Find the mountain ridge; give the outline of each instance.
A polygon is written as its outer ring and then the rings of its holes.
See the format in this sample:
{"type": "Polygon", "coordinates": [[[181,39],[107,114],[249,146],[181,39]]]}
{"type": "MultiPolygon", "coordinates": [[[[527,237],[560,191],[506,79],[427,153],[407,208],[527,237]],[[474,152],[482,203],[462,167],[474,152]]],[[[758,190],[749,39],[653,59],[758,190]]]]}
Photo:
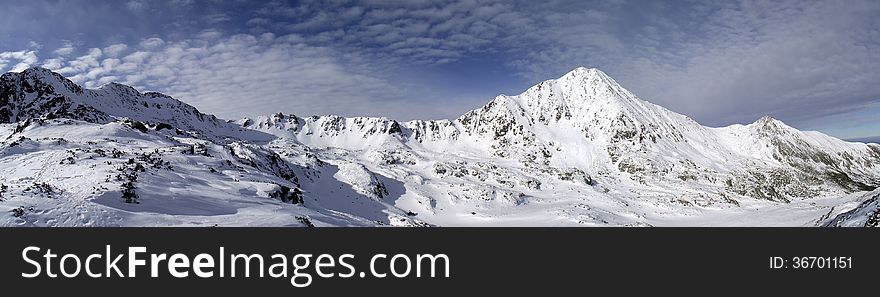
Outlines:
{"type": "Polygon", "coordinates": [[[78,207],[113,214],[89,221],[99,225],[137,224],[145,220],[180,226],[180,219],[216,223],[208,214],[229,218],[233,223],[300,224],[294,217],[312,218],[318,225],[590,225],[643,226],[647,225],[724,224],[715,217],[748,216],[747,222],[767,220],[757,213],[791,210],[799,216],[779,224],[816,226],[858,204],[862,193],[880,186],[880,146],[846,142],[817,132],[802,132],[768,116],[751,123],[712,128],[636,96],[599,69],[578,67],[557,79],[545,80],[516,95],[501,95],[455,119],[398,121],[382,117],[300,116],[281,113],[232,121],[219,120],[169,96],[112,83],[90,91],[47,69],[30,69],[0,77],[0,159],[10,166],[0,166],[0,184],[10,184],[14,198],[0,206],[36,204],[30,218],[10,217],[6,224],[83,224],[67,214],[78,207]],[[32,200],[35,183],[57,183],[67,199],[32,200]],[[122,204],[115,198],[134,187],[144,199],[140,205],[122,204]],[[143,163],[144,173],[132,175],[130,167],[143,163]],[[52,218],[48,209],[67,219],[52,218]],[[280,210],[288,217],[272,215],[280,210]]]}
{"type": "MultiPolygon", "coordinates": [[[[201,113],[197,108],[164,94],[156,92],[141,92],[132,87],[113,82],[104,85],[97,89],[85,89],[59,74],[44,68],[35,67],[27,69],[19,73],[8,73],[0,77],[0,122],[5,123],[26,122],[39,119],[66,118],[100,124],[126,119],[141,122],[155,126],[161,125],[187,131],[204,134],[217,139],[244,132],[244,130],[229,124],[211,115],[201,113]]],[[[269,139],[264,135],[251,135],[252,139],[269,139]]]]}
{"type": "MultiPolygon", "coordinates": [[[[345,118],[332,116],[334,125],[314,124],[323,121],[324,117],[296,118],[297,127],[273,127],[273,121],[266,118],[240,120],[239,124],[285,137],[292,137],[307,145],[329,145],[321,138],[329,132],[313,130],[317,126],[334,131],[328,135],[353,134],[353,139],[373,139],[350,146],[337,142],[331,145],[359,150],[368,148],[367,143],[385,144],[389,141],[406,145],[417,143],[428,148],[438,146],[425,144],[424,139],[449,143],[462,143],[461,138],[478,138],[492,142],[486,149],[494,153],[484,157],[511,157],[542,165],[574,163],[583,170],[595,175],[614,170],[628,173],[641,182],[640,176],[646,174],[673,174],[688,179],[698,175],[693,171],[727,171],[738,174],[731,182],[745,178],[750,183],[770,183],[766,177],[751,181],[749,175],[755,174],[746,167],[757,165],[768,168],[760,175],[769,175],[775,166],[798,167],[786,172],[785,176],[818,175],[837,175],[836,184],[848,191],[853,188],[868,189],[877,186],[877,147],[847,142],[816,132],[802,132],[766,115],[750,124],[713,128],[703,126],[688,117],[641,99],[622,87],[600,70],[579,67],[557,79],[544,81],[515,96],[500,95],[482,107],[468,112],[456,119],[447,121],[419,121],[399,122],[385,118],[345,118]],[[565,155],[565,148],[559,148],[557,135],[547,138],[541,136],[561,134],[582,134],[586,140],[570,139],[567,148],[598,146],[603,148],[586,154],[572,153],[555,161],[557,155],[565,155]],[[750,163],[737,173],[724,163],[738,158],[750,163]],[[670,161],[658,151],[670,150],[687,157],[670,161]],[[588,168],[602,163],[605,154],[613,165],[595,171],[588,168]],[[678,161],[695,164],[693,168],[685,169],[677,165],[678,161]],[[822,152],[823,148],[832,148],[832,155],[822,152]],[[740,149],[738,143],[752,143],[740,149]],[[379,132],[395,131],[394,136],[379,132]],[[556,155],[550,151],[562,151],[556,155]]],[[[775,200],[788,201],[790,195],[761,190],[743,193],[775,200]]],[[[462,146],[473,146],[472,142],[462,146]]]]}

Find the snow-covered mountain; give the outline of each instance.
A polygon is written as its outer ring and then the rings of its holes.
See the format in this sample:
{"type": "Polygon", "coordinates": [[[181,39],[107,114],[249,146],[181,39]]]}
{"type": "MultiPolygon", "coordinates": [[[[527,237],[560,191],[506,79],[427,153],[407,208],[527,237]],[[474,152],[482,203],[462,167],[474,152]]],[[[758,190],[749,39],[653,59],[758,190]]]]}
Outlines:
{"type": "Polygon", "coordinates": [[[109,83],[96,90],[84,89],[59,74],[43,68],[30,68],[19,73],[7,73],[0,77],[0,123],[18,123],[27,126],[31,121],[63,118],[97,124],[104,124],[121,120],[128,120],[127,124],[142,130],[148,125],[152,128],[177,130],[198,137],[216,140],[228,137],[267,140],[266,135],[246,130],[218,119],[214,116],[201,113],[194,107],[163,94],[155,92],[142,93],[129,86],[116,83],[109,83]]]}
{"type": "Polygon", "coordinates": [[[847,142],[816,132],[801,132],[767,116],[749,125],[711,128],[635,96],[598,69],[578,68],[557,79],[544,81],[515,96],[500,95],[481,107],[452,120],[400,122],[385,118],[322,116],[301,117],[283,113],[226,123],[166,95],[143,93],[117,83],[88,91],[48,70],[35,68],[2,76],[0,89],[0,149],[0,183],[7,186],[0,196],[0,210],[10,209],[5,225],[369,225],[620,225],[789,225],[804,226],[861,224],[844,215],[859,208],[869,216],[878,208],[867,193],[880,185],[880,146],[847,142]],[[133,191],[139,203],[124,203],[133,191]]]}

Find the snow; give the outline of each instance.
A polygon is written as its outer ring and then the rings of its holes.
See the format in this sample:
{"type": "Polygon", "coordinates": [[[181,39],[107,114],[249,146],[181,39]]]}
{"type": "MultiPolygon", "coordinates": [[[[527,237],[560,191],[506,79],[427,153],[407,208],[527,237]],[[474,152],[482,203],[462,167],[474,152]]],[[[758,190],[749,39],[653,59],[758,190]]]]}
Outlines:
{"type": "Polygon", "coordinates": [[[842,225],[864,225],[877,207],[860,185],[880,185],[880,147],[846,142],[815,132],[801,132],[769,117],[747,125],[711,128],[637,97],[598,69],[578,68],[558,79],[545,81],[516,96],[498,96],[482,107],[451,120],[397,122],[386,118],[323,116],[301,117],[283,113],[232,122],[219,120],[179,101],[157,93],[141,93],[125,85],[109,84],[97,90],[85,90],[46,70],[35,69],[4,77],[10,87],[0,92],[17,92],[14,117],[0,127],[0,183],[9,187],[0,199],[0,226],[303,226],[297,217],[306,217],[318,226],[800,226],[842,225]],[[50,111],[24,109],[21,100],[50,100],[18,87],[22,80],[49,85],[71,104],[94,109],[73,119],[45,117],[50,111]],[[122,200],[122,172],[139,163],[147,167],[136,175],[137,205],[122,200]],[[283,187],[300,190],[301,202],[277,198],[283,187]],[[44,182],[58,191],[49,193],[32,190],[44,182]],[[131,121],[144,122],[146,130],[139,130],[131,121]],[[169,123],[173,129],[159,129],[159,123],[169,123]]]}
{"type": "Polygon", "coordinates": [[[212,174],[207,167],[221,169],[223,165],[215,159],[181,154],[179,143],[155,135],[139,133],[117,123],[100,125],[80,122],[71,124],[49,121],[44,125],[26,130],[21,136],[34,139],[29,153],[16,147],[13,154],[7,147],[1,150],[0,182],[10,187],[0,203],[0,212],[7,214],[19,207],[27,210],[24,217],[0,216],[0,224],[16,226],[191,226],[204,225],[237,226],[258,225],[301,226],[294,217],[307,216],[319,225],[370,225],[371,223],[332,213],[324,214],[299,206],[287,204],[268,197],[268,193],[285,181],[262,173],[226,169],[212,174]],[[116,174],[115,168],[137,153],[159,150],[174,169],[149,169],[138,177],[139,204],[129,204],[120,199],[119,184],[112,176],[116,174]],[[42,194],[28,194],[23,190],[33,183],[48,183],[64,192],[50,198],[42,194]],[[101,157],[93,151],[100,149],[108,152],[117,148],[127,152],[119,158],[101,157]],[[69,154],[72,150],[77,154],[75,164],[60,164],[69,154]],[[48,136],[63,136],[66,141],[48,140],[48,136]]]}

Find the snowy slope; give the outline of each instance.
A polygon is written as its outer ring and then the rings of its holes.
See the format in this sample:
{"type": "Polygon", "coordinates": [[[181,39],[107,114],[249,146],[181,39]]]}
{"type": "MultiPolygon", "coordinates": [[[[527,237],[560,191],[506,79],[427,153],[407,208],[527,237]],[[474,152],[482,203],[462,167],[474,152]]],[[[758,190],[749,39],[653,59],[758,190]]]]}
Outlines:
{"type": "MultiPolygon", "coordinates": [[[[846,142],[815,132],[801,132],[769,117],[751,124],[711,128],[635,96],[598,69],[578,68],[557,79],[547,80],[515,96],[502,95],[454,120],[400,122],[387,118],[323,116],[300,117],[283,113],[232,122],[222,121],[165,95],[141,92],[119,84],[109,84],[97,90],[86,90],[48,70],[36,68],[0,77],[0,186],[0,224],[47,226],[231,225],[336,226],[477,226],[596,226],[749,225],[819,226],[866,203],[865,192],[880,185],[880,146],[846,142]],[[127,192],[137,193],[137,203],[126,203],[127,192]]],[[[847,217],[845,225],[864,225],[861,214],[847,217]]]]}
{"type": "MultiPolygon", "coordinates": [[[[562,224],[614,224],[621,225],[664,224],[667,216],[692,218],[719,208],[726,211],[744,208],[794,204],[804,200],[809,208],[821,199],[836,198],[880,185],[880,147],[842,141],[816,132],[801,132],[767,116],[751,124],[716,128],[704,127],[689,118],[643,100],[628,91],[597,69],[578,68],[558,79],[545,81],[516,96],[498,96],[484,106],[451,121],[422,121],[400,122],[384,118],[300,117],[282,114],[238,121],[243,126],[276,135],[282,139],[314,148],[325,159],[353,159],[380,174],[404,183],[407,191],[397,203],[420,214],[420,218],[443,225],[485,224],[510,222],[562,224]],[[477,219],[481,212],[493,213],[486,219],[477,219]]],[[[276,145],[276,150],[283,151],[285,145],[276,145]]]]}
{"type": "Polygon", "coordinates": [[[233,225],[303,226],[305,220],[319,226],[425,225],[391,206],[372,201],[358,201],[361,195],[352,191],[351,195],[316,201],[325,194],[314,192],[313,179],[332,179],[323,182],[323,188],[350,186],[333,178],[335,168],[305,154],[301,162],[294,164],[260,145],[276,137],[217,119],[170,97],[156,93],[142,93],[123,85],[109,84],[97,90],[83,89],[57,74],[44,69],[33,68],[20,73],[4,74],[0,83],[0,168],[0,225],[45,226],[233,225]],[[126,203],[122,197],[126,182],[132,182],[138,203],[126,203]],[[336,204],[359,208],[341,212],[323,207],[336,204]],[[300,178],[310,182],[308,186],[300,185],[300,178]]]}
{"type": "Polygon", "coordinates": [[[823,222],[823,226],[830,227],[876,227],[880,226],[880,190],[876,190],[865,194],[860,197],[861,202],[855,207],[843,213],[841,213],[829,219],[830,215],[823,217],[828,220],[823,222]]]}

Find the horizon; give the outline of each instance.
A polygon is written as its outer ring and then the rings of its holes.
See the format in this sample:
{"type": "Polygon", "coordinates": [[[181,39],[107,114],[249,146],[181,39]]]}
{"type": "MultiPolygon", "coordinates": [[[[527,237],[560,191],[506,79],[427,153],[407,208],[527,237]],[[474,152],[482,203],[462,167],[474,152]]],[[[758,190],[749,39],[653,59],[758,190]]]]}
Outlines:
{"type": "Polygon", "coordinates": [[[818,131],[844,140],[880,138],[880,87],[874,83],[880,75],[880,22],[871,16],[880,13],[880,2],[854,1],[843,7],[827,0],[808,3],[800,1],[696,3],[659,1],[565,2],[542,4],[492,1],[392,2],[345,1],[337,3],[278,1],[255,3],[232,1],[131,1],[114,2],[52,2],[14,1],[6,5],[10,15],[0,22],[0,73],[38,66],[50,69],[89,89],[114,81],[145,91],[161,92],[224,119],[260,116],[282,110],[298,114],[335,114],[343,116],[381,116],[403,121],[415,119],[451,119],[479,107],[499,94],[518,94],[541,81],[557,78],[578,66],[601,69],[640,98],[691,118],[705,126],[716,127],[751,123],[766,114],[798,129],[818,131]]]}
{"type": "MultiPolygon", "coordinates": [[[[157,91],[143,90],[115,81],[111,81],[92,88],[88,88],[75,82],[74,83],[88,90],[98,90],[107,85],[117,84],[133,88],[140,93],[157,93],[167,95],[157,91]]],[[[875,136],[852,138],[848,139],[836,137],[832,136],[842,140],[852,142],[875,143],[880,144],[880,136],[875,136]]],[[[279,111],[278,112],[244,117],[235,119],[222,117],[218,116],[217,118],[222,120],[231,121],[246,119],[254,119],[261,116],[266,116],[279,113],[284,114],[297,115],[293,112],[289,112],[279,111]]],[[[764,115],[752,122],[734,123],[723,126],[708,126],[697,121],[701,125],[712,128],[722,128],[737,125],[748,125],[760,121],[766,117],[775,120],[781,121],[768,115],[764,115]]],[[[11,71],[6,73],[21,73],[27,70],[45,70],[60,75],[69,81],[70,79],[63,75],[50,69],[38,66],[32,66],[17,72],[11,71]]],[[[582,69],[599,71],[607,76],[600,68],[579,66],[574,68],[570,71],[563,75],[564,76],[575,71],[582,69]]],[[[301,114],[300,117],[317,116],[326,116],[335,114],[301,114]]],[[[461,115],[452,118],[434,119],[410,119],[413,120],[454,120],[461,115]]],[[[360,117],[391,118],[384,116],[359,116],[355,115],[350,117],[360,117]]],[[[500,94],[497,96],[514,96],[524,93],[527,89],[513,95],[500,94]]],[[[188,105],[183,99],[171,97],[188,105]]],[[[561,77],[544,80],[546,81],[560,79],[561,77]]],[[[812,132],[816,130],[800,130],[806,132],[812,132]]],[[[640,97],[639,99],[655,104],[640,97]]],[[[207,112],[202,112],[210,115],[214,114],[207,112]]],[[[198,109],[198,106],[189,104],[198,109]]],[[[488,99],[487,103],[493,99],[488,99]]],[[[473,110],[481,109],[479,107],[473,110]]],[[[789,124],[782,121],[786,125],[789,124]]],[[[611,77],[612,81],[615,78],[611,77]]]]}

